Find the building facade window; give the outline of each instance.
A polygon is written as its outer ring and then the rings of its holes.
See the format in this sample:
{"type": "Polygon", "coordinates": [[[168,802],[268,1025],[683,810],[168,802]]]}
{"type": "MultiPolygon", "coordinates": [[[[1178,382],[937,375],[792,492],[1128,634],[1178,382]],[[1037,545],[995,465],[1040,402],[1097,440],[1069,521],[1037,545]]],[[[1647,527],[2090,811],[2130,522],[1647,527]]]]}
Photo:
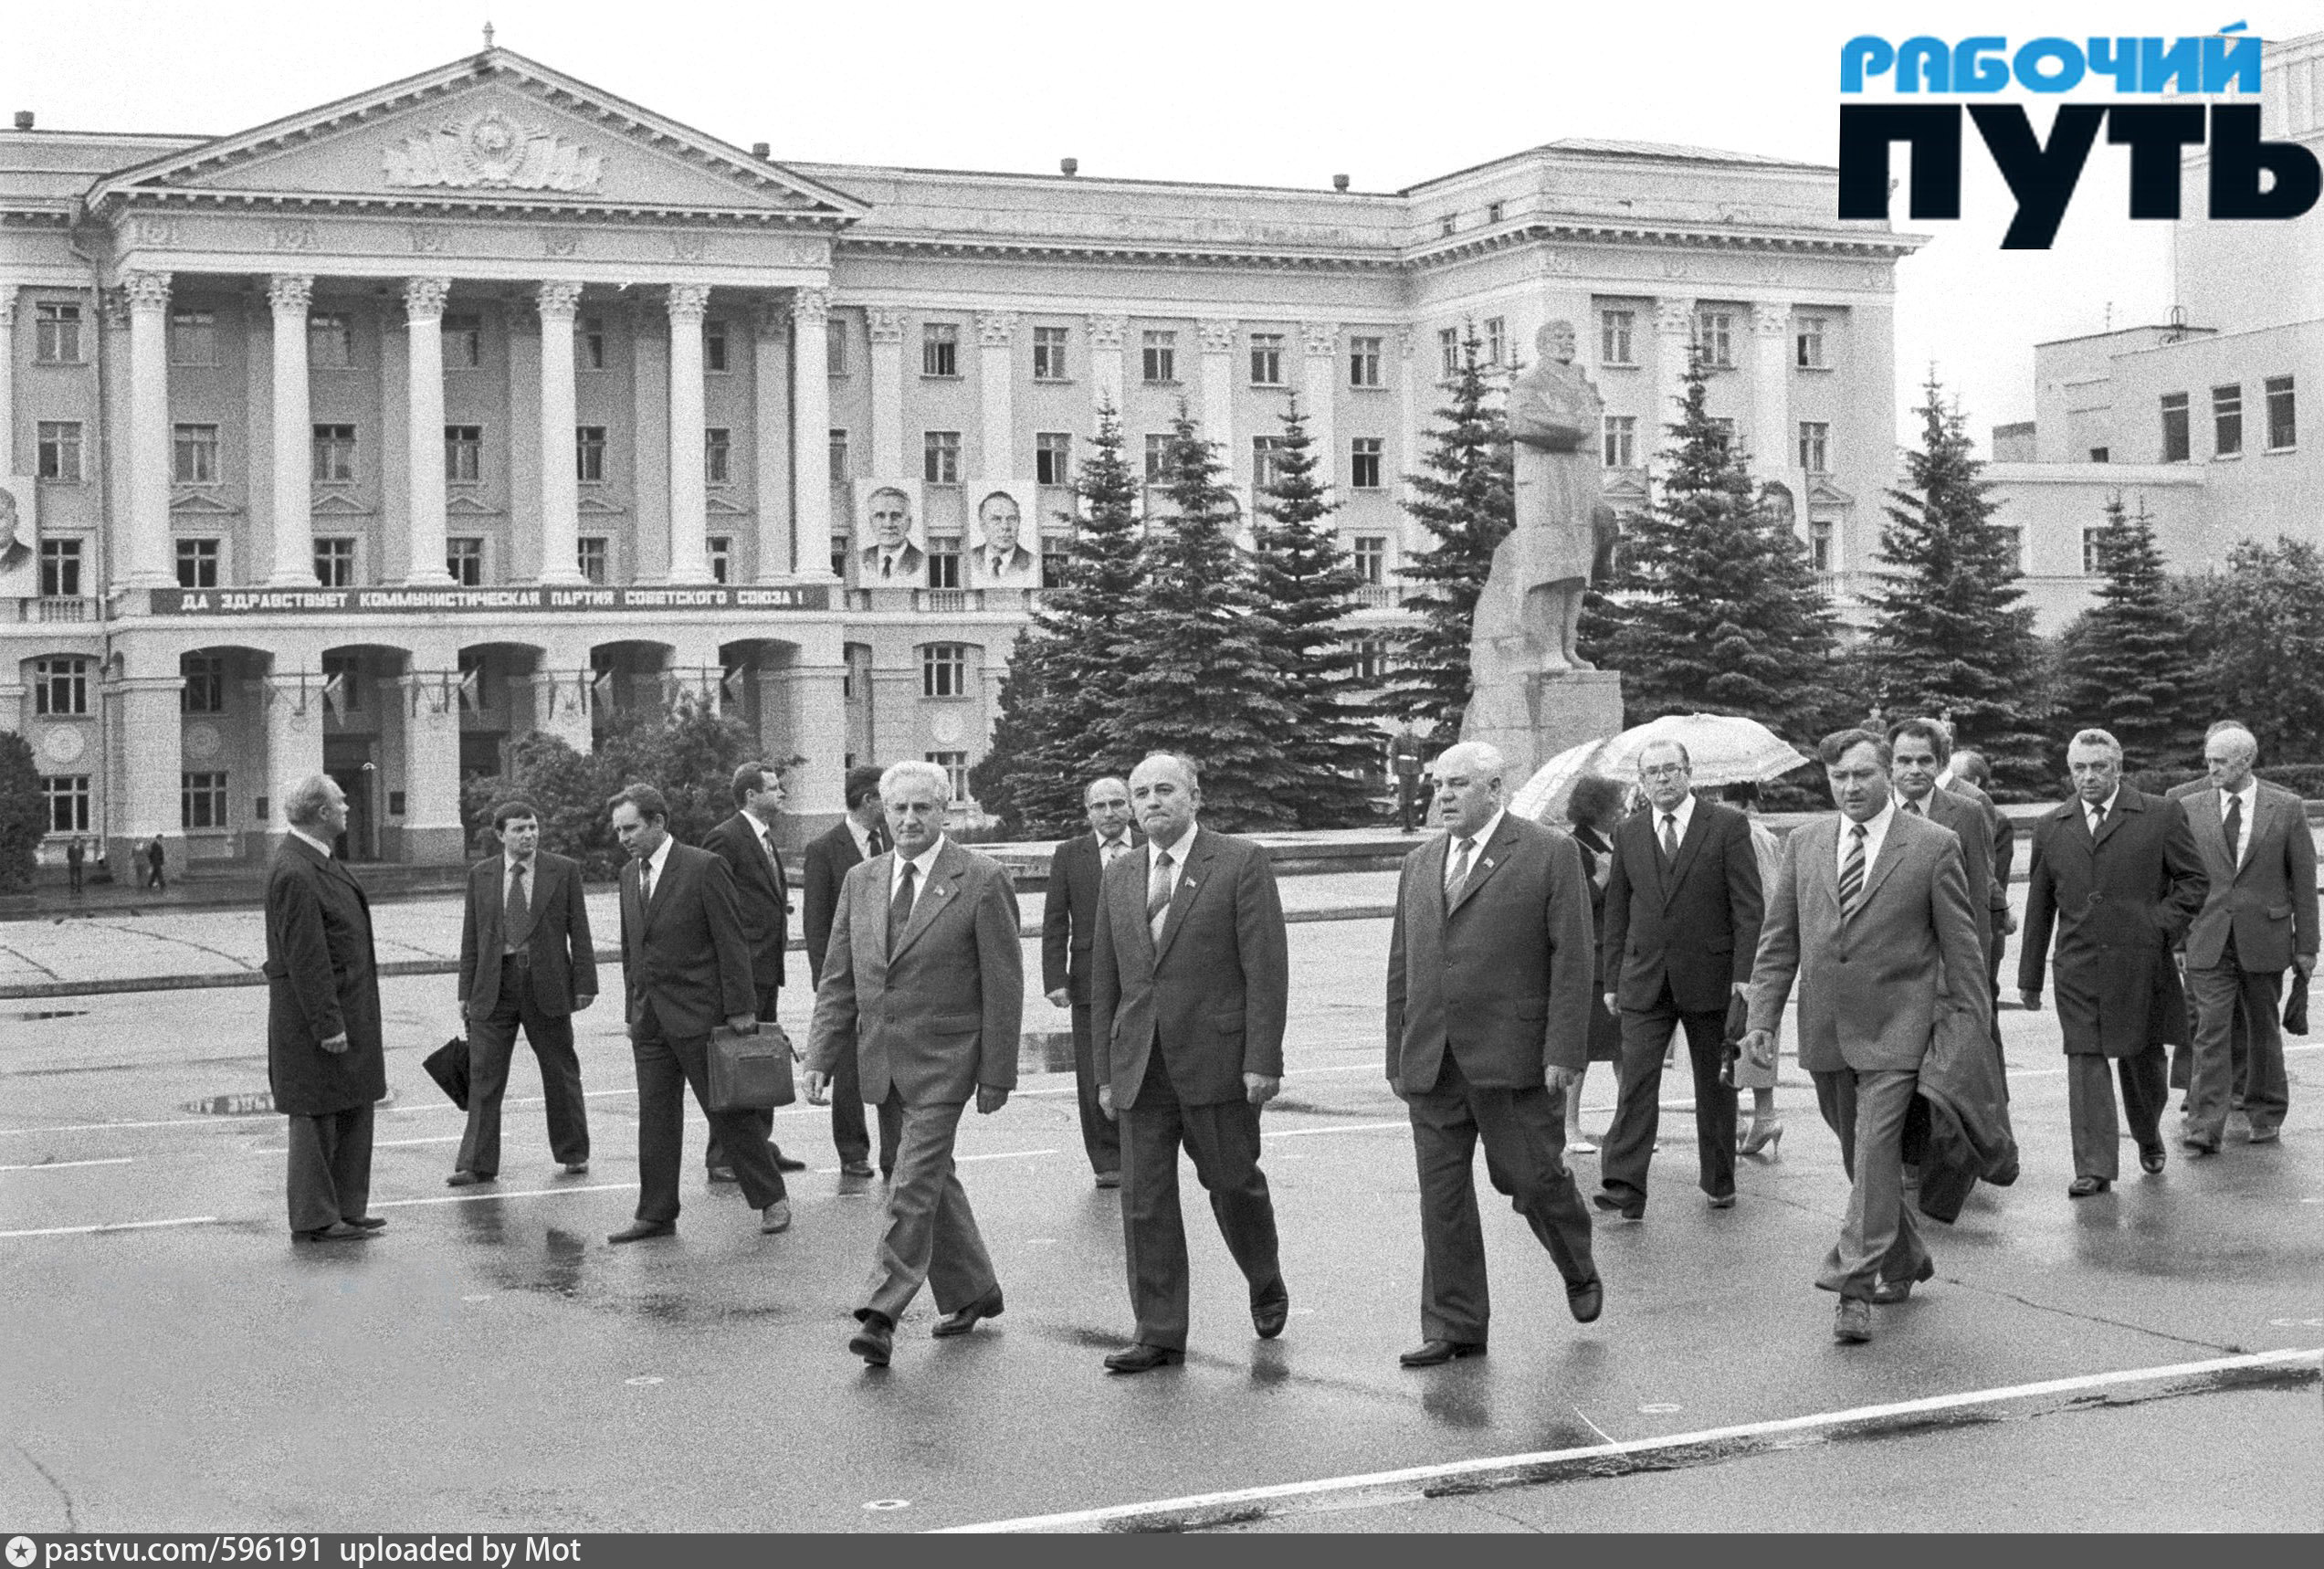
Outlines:
{"type": "MultiPolygon", "coordinates": [[[[446,370],[478,368],[482,363],[482,330],[480,319],[473,315],[446,315],[441,321],[442,357],[446,370]]],[[[598,364],[590,364],[590,353],[585,332],[578,358],[584,368],[602,369],[602,330],[596,333],[598,364]]]]}
{"type": "Polygon", "coordinates": [[[1826,319],[1821,316],[1801,316],[1794,319],[1795,363],[1799,368],[1818,369],[1826,367],[1825,346],[1826,319]]]}
{"type": "Polygon", "coordinates": [[[51,657],[34,660],[33,669],[37,714],[44,716],[79,716],[89,712],[89,659],[81,657],[51,657]]]}
{"type": "Polygon", "coordinates": [[[447,483],[470,484],[481,481],[482,426],[473,425],[447,425],[445,428],[445,471],[447,483]]]}
{"type": "Polygon", "coordinates": [[[186,655],[181,659],[182,681],[180,708],[184,714],[215,714],[224,711],[224,658],[219,655],[186,655]]]}
{"type": "Polygon", "coordinates": [[[922,375],[931,377],[950,378],[958,376],[959,327],[952,323],[925,323],[923,327],[922,375]]]}
{"type": "Polygon", "coordinates": [[[1829,472],[1829,426],[1827,422],[1800,422],[1798,433],[1798,459],[1800,468],[1813,475],[1829,472]]]}
{"type": "Polygon", "coordinates": [[[1731,312],[1721,311],[1698,311],[1695,323],[1697,344],[1704,365],[1715,368],[1733,368],[1732,342],[1733,320],[1731,312]]]}
{"type": "Polygon", "coordinates": [[[1035,438],[1036,482],[1040,486],[1065,487],[1073,484],[1070,465],[1071,437],[1068,432],[1038,432],[1035,438]]]}
{"type": "Polygon", "coordinates": [[[1384,439],[1376,437],[1354,437],[1351,442],[1351,488],[1358,490],[1376,490],[1382,488],[1382,472],[1384,451],[1384,439]]]}
{"type": "Polygon", "coordinates": [[[962,540],[956,535],[932,535],[929,537],[926,556],[926,585],[932,590],[957,590],[962,586],[962,540]]]}
{"type": "Polygon", "coordinates": [[[49,364],[77,364],[82,363],[82,311],[78,304],[43,301],[35,305],[36,363],[49,364]]]}
{"type": "Polygon", "coordinates": [[[1484,323],[1485,359],[1488,363],[1498,366],[1507,363],[1507,333],[1505,318],[1497,316],[1487,319],[1484,323]]]}
{"type": "Polygon", "coordinates": [[[2189,394],[2182,392],[2161,395],[2161,459],[2165,463],[2188,461],[2191,457],[2191,424],[2189,394]]]}
{"type": "Polygon", "coordinates": [[[352,326],[345,317],[334,314],[310,314],[308,318],[308,343],[310,366],[313,369],[346,369],[352,367],[352,326]]]}
{"type": "Polygon", "coordinates": [[[582,535],[576,540],[576,565],[584,581],[596,586],[610,583],[610,540],[604,535],[582,535]]]}
{"type": "Polygon", "coordinates": [[[948,642],[925,644],[922,650],[923,696],[929,698],[954,698],[967,696],[967,646],[948,642]]]}
{"type": "Polygon", "coordinates": [[[1732,451],[1737,437],[1737,422],[1732,416],[1710,416],[1707,422],[1723,448],[1732,451]]]}
{"type": "Polygon", "coordinates": [[[343,588],[354,585],[355,540],[350,537],[316,537],[312,542],[312,559],[318,585],[328,588],[343,588]]]}
{"type": "Polygon", "coordinates": [[[1033,334],[1033,376],[1039,381],[1063,381],[1067,379],[1067,356],[1068,329],[1056,326],[1036,326],[1033,334]]]}
{"type": "Polygon", "coordinates": [[[1603,420],[1603,463],[1606,469],[1630,469],[1635,467],[1635,432],[1636,421],[1635,416],[1607,415],[1603,420]]]}
{"type": "Polygon", "coordinates": [[[2243,446],[2243,418],[2240,384],[2214,386],[2212,394],[2214,431],[2214,454],[2220,458],[2240,455],[2243,446]]]}
{"type": "Polygon", "coordinates": [[[828,434],[829,478],[833,483],[844,482],[851,479],[851,469],[848,431],[845,428],[831,428],[828,434]]]}
{"type": "Polygon", "coordinates": [[[1386,637],[1375,634],[1358,637],[1353,644],[1352,673],[1359,683],[1368,686],[1377,686],[1385,680],[1392,669],[1392,656],[1390,640],[1386,637]]]}
{"type": "Polygon", "coordinates": [[[1835,570],[1835,563],[1833,525],[1826,520],[1811,520],[1808,532],[1808,553],[1811,570],[1819,574],[1828,574],[1835,570]]]}
{"type": "Polygon", "coordinates": [[[2024,539],[2022,527],[2009,524],[1993,524],[1994,532],[2001,541],[2003,557],[2012,571],[2022,574],[2024,570],[2024,539]]]}
{"type": "Polygon", "coordinates": [[[581,319],[577,359],[579,369],[588,371],[604,371],[606,367],[606,342],[603,318],[593,316],[581,319]]]}
{"type": "Polygon", "coordinates": [[[2082,532],[2082,574],[2087,576],[2103,575],[2101,561],[2105,525],[2086,525],[2082,532]]]}
{"type": "Polygon", "coordinates": [[[844,324],[839,319],[832,319],[828,324],[825,341],[826,375],[831,376],[844,376],[848,374],[848,353],[844,324]]]}
{"type": "Polygon", "coordinates": [[[713,486],[725,486],[731,482],[731,427],[710,426],[705,428],[705,482],[713,486]]]}
{"type": "Polygon", "coordinates": [[[1262,436],[1252,437],[1252,483],[1256,489],[1266,490],[1278,485],[1282,479],[1281,458],[1282,440],[1278,437],[1262,436]]]}
{"type": "Polygon", "coordinates": [[[1631,365],[1635,363],[1634,348],[1635,312],[1629,310],[1608,309],[1600,311],[1601,363],[1610,365],[1631,365]]]}
{"type": "Polygon", "coordinates": [[[187,830],[224,828],[226,825],[226,800],[227,774],[223,772],[189,772],[182,774],[181,827],[187,830]]]}
{"type": "Polygon", "coordinates": [[[941,751],[924,753],[924,760],[941,767],[945,772],[949,782],[951,804],[960,804],[969,799],[969,754],[963,751],[941,751]]]}
{"type": "Polygon", "coordinates": [[[172,311],[169,332],[169,358],[172,365],[213,366],[218,364],[216,315],[211,311],[183,310],[172,311]]]}
{"type": "Polygon", "coordinates": [[[466,587],[480,586],[484,583],[485,542],[482,538],[471,536],[452,536],[446,541],[447,572],[456,584],[466,587]]]}
{"type": "Polygon", "coordinates": [[[709,567],[714,583],[723,585],[731,582],[733,537],[727,535],[712,535],[706,539],[706,550],[709,567]]]}
{"type": "Polygon", "coordinates": [[[1175,331],[1148,330],[1141,333],[1141,360],[1142,380],[1148,384],[1173,384],[1177,380],[1175,370],[1175,331]]]}
{"type": "Polygon", "coordinates": [[[47,831],[54,834],[88,833],[90,824],[90,781],[89,775],[43,775],[41,785],[47,831]]]}
{"type": "Polygon", "coordinates": [[[584,483],[602,483],[605,478],[605,458],[607,444],[607,427],[601,426],[576,426],[576,473],[578,480],[584,483]]]}
{"type": "Polygon", "coordinates": [[[355,478],[356,429],[352,425],[314,425],[311,437],[312,446],[311,478],[315,484],[352,483],[355,478]]]}
{"type": "Polygon", "coordinates": [[[216,425],[180,423],[174,426],[174,479],[178,484],[209,484],[217,482],[219,472],[219,428],[216,425]]]}
{"type": "Polygon", "coordinates": [[[1374,586],[1383,584],[1386,576],[1387,540],[1384,535],[1362,534],[1351,538],[1350,553],[1352,564],[1365,584],[1374,586]]]}
{"type": "Polygon", "coordinates": [[[1505,214],[1505,204],[1501,201],[1497,200],[1488,204],[1485,216],[1488,225],[1495,225],[1503,221],[1505,214]]]}
{"type": "Polygon", "coordinates": [[[1278,386],[1283,384],[1281,365],[1284,334],[1273,332],[1254,332],[1249,335],[1250,380],[1254,386],[1278,386]]]}
{"type": "Polygon", "coordinates": [[[961,434],[957,431],[931,430],[924,433],[923,480],[929,484],[955,485],[960,483],[961,434]]]}
{"type": "Polygon", "coordinates": [[[1040,570],[1041,588],[1054,589],[1065,586],[1071,556],[1071,542],[1068,537],[1057,535],[1045,535],[1041,542],[1040,570]]]}
{"type": "Polygon", "coordinates": [[[2109,461],[2109,448],[2102,446],[2089,448],[2089,461],[2093,463],[2106,463],[2109,461]]]}
{"type": "Polygon", "coordinates": [[[1462,360],[1459,330],[1455,328],[1440,329],[1437,334],[1440,352],[1441,376],[1446,380],[1456,379],[1462,373],[1462,360]]]}
{"type": "Polygon", "coordinates": [[[213,538],[182,538],[174,541],[176,580],[180,587],[185,589],[211,589],[219,586],[220,542],[213,538]]]}
{"type": "Polygon", "coordinates": [[[1447,214],[1440,216],[1439,223],[1439,233],[1441,237],[1451,237],[1456,231],[1456,215],[1447,214]]]}
{"type": "Polygon", "coordinates": [[[726,374],[730,369],[728,327],[723,321],[710,321],[703,324],[704,369],[707,374],[726,374]]]}
{"type": "Polygon", "coordinates": [[[76,537],[49,537],[40,540],[40,567],[39,592],[44,598],[72,598],[80,596],[81,589],[84,542],[76,537]]]}
{"type": "Polygon", "coordinates": [[[2266,410],[2269,450],[2284,450],[2297,446],[2297,427],[2294,376],[2267,377],[2264,384],[2266,410]]]}
{"type": "Polygon", "coordinates": [[[1351,336],[1349,340],[1350,386],[1357,388],[1376,388],[1382,386],[1383,340],[1377,336],[1351,336]]]}
{"type": "Polygon", "coordinates": [[[1163,477],[1170,437],[1166,434],[1150,434],[1144,437],[1144,480],[1149,485],[1160,483],[1163,477]]]}
{"type": "Polygon", "coordinates": [[[41,479],[67,483],[79,483],[84,476],[82,424],[79,421],[40,421],[37,423],[37,477],[41,479]]]}

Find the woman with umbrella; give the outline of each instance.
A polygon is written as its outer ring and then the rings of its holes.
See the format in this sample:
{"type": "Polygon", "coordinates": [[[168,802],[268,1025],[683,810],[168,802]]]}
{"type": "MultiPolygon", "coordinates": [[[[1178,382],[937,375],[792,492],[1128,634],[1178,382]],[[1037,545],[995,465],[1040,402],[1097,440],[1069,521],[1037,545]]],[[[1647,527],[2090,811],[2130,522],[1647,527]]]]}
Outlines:
{"type": "MultiPolygon", "coordinates": [[[[1566,816],[1590,877],[1593,922],[1600,942],[1593,964],[1593,974],[1604,974],[1603,929],[1604,900],[1612,852],[1611,835],[1623,815],[1626,791],[1617,781],[1597,775],[1585,775],[1576,780],[1565,806],[1566,816]]],[[[1621,1044],[1620,1019],[1606,1007],[1597,987],[1593,987],[1587,1059],[1591,1062],[1611,1062],[1618,1059],[1621,1044]]],[[[1565,1147],[1569,1153],[1594,1153],[1598,1148],[1581,1126],[1581,1078],[1567,1091],[1565,1108],[1565,1147]]]]}

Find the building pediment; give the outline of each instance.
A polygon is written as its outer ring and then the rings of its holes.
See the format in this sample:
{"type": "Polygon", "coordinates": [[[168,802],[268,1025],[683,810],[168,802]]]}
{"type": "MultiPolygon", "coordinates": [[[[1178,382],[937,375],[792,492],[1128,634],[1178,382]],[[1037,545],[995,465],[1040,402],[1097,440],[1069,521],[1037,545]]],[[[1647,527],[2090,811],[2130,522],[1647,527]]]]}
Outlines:
{"type": "Polygon", "coordinates": [[[90,195],[99,210],[159,201],[247,205],[355,204],[426,210],[530,209],[563,215],[686,214],[828,227],[851,222],[867,209],[855,198],[515,55],[494,47],[470,58],[363,94],[149,162],[104,181],[90,195]]]}
{"type": "Polygon", "coordinates": [[[238,515],[241,510],[209,492],[201,490],[182,490],[173,494],[170,510],[174,517],[221,519],[238,515]]]}
{"type": "Polygon", "coordinates": [[[1809,504],[1842,507],[1853,505],[1856,499],[1853,494],[1841,489],[1828,480],[1819,479],[1810,482],[1807,489],[1809,504]]]}

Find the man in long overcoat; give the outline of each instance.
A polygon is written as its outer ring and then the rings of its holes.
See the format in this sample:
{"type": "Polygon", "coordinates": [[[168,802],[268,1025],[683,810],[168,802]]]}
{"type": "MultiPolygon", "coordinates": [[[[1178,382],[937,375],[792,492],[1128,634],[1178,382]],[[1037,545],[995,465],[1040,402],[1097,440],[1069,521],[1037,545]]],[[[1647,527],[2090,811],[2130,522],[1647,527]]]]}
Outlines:
{"type": "Polygon", "coordinates": [[[2107,1062],[2116,1062],[2126,1115],[2147,1174],[2161,1174],[2167,1156],[2159,1124],[2168,1094],[2164,1040],[2184,1026],[2185,1005],[2171,951],[2205,901],[2209,881],[2181,802],[2143,794],[2121,782],[2122,748],[2108,732],[2092,729],[2076,734],[2066,754],[2077,794],[2036,823],[2033,834],[2019,985],[2025,1008],[2038,1010],[2046,971],[2055,976],[2066,1061],[2075,1171],[2068,1196],[2080,1198],[2107,1191],[2119,1174],[2119,1129],[2107,1062]]]}
{"type": "Polygon", "coordinates": [[[265,892],[269,1077],[275,1108],[289,1117],[288,1209],[293,1237],[304,1242],[366,1239],[386,1223],[367,1214],[374,1103],[385,1094],[382,1021],[372,929],[363,888],[332,853],[331,843],[346,827],[348,806],[340,784],[319,774],[289,786],[282,804],[289,831],[272,855],[265,892]]]}

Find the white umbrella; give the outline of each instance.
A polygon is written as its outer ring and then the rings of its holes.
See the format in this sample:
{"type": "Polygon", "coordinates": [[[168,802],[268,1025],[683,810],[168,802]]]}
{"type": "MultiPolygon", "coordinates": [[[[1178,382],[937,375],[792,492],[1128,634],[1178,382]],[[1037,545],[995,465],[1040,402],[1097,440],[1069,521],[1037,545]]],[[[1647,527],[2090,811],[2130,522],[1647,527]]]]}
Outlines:
{"type": "Polygon", "coordinates": [[[1586,774],[1604,773],[1595,763],[1613,742],[1611,739],[1598,739],[1567,749],[1545,763],[1512,797],[1507,809],[1513,815],[1545,826],[1565,827],[1564,809],[1576,783],[1586,774]]]}
{"type": "Polygon", "coordinates": [[[1631,784],[1636,783],[1639,753],[1652,742],[1676,741],[1688,748],[1694,784],[1707,786],[1773,779],[1811,761],[1759,722],[1738,716],[1698,714],[1667,716],[1609,739],[1583,742],[1551,758],[1518,792],[1508,807],[1513,814],[1548,826],[1564,827],[1564,808],[1577,780],[1588,774],[1631,784]]]}

